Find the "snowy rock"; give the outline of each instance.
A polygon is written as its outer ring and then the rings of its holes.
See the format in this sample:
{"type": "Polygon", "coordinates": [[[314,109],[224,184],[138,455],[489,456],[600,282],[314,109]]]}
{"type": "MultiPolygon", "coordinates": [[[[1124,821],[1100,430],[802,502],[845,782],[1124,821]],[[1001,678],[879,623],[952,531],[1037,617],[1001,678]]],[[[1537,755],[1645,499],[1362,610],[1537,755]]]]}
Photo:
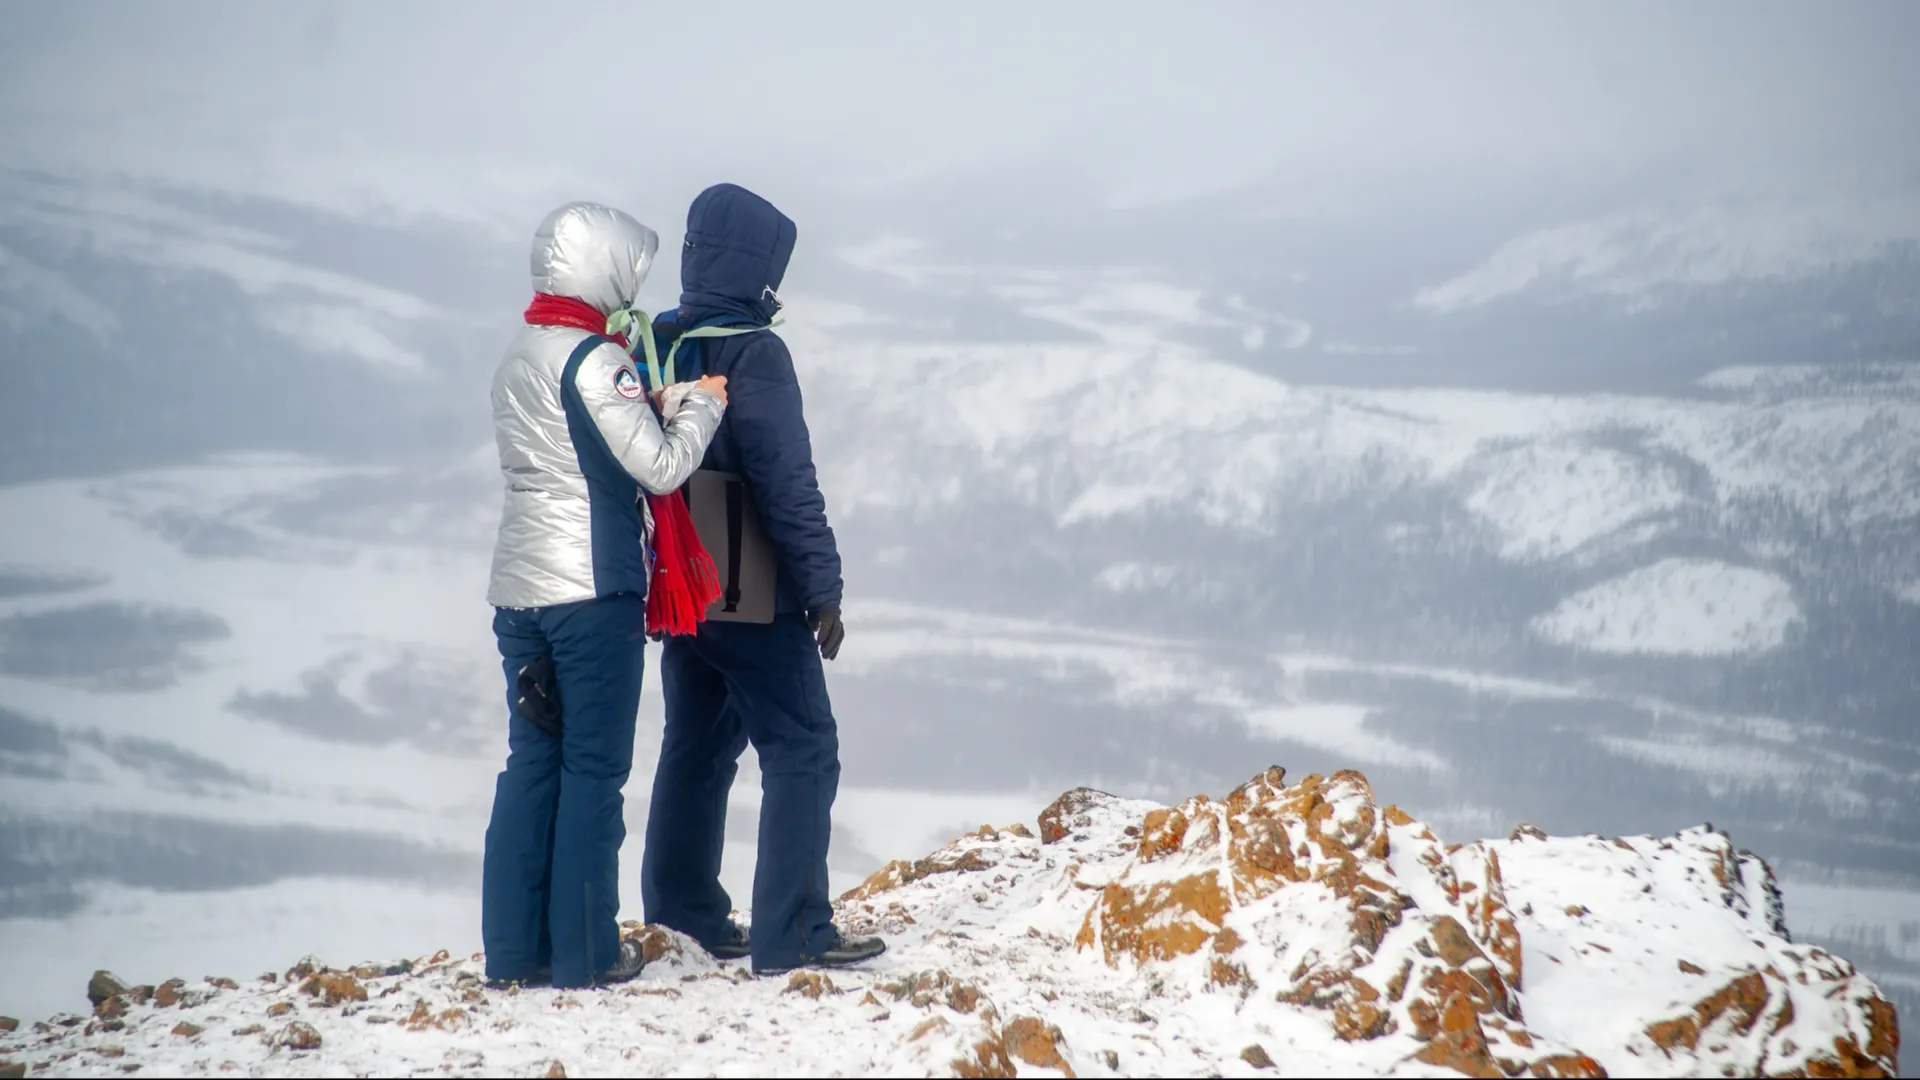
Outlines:
{"type": "Polygon", "coordinates": [[[1071,790],[1063,794],[1039,814],[1040,840],[1050,845],[1064,839],[1071,833],[1092,826],[1097,811],[1113,806],[1118,800],[1109,794],[1085,787],[1071,790]]]}
{"type": "Polygon", "coordinates": [[[310,1051],[320,1049],[323,1044],[323,1037],[312,1025],[296,1021],[275,1032],[267,1041],[272,1048],[296,1051],[310,1051]]]}
{"type": "Polygon", "coordinates": [[[175,978],[164,981],[156,988],[153,995],[153,1004],[158,1008],[171,1008],[182,1003],[187,993],[184,980],[175,978]]]}
{"type": "Polygon", "coordinates": [[[112,1021],[122,1019],[127,1013],[129,1007],[127,998],[119,993],[105,998],[96,1004],[93,1015],[98,1019],[104,1021],[112,1021]]]}
{"type": "Polygon", "coordinates": [[[1701,1075],[1886,1076],[1897,1070],[1898,1026],[1891,1006],[1844,959],[1791,942],[1769,868],[1708,826],[1661,838],[1556,838],[1523,826],[1506,839],[1447,845],[1413,815],[1376,801],[1366,778],[1351,770],[1291,783],[1274,767],[1219,800],[1199,795],[1171,808],[1077,788],[1043,811],[1039,829],[982,827],[923,859],[891,863],[839,901],[845,929],[889,934],[892,950],[866,967],[756,979],[664,928],[624,925],[650,962],[636,982],[595,992],[488,986],[479,956],[338,968],[304,960],[283,979],[190,993],[174,980],[144,1001],[122,990],[117,1031],[75,1017],[0,1034],[0,1060],[48,1076],[93,1074],[123,1063],[163,1074],[729,1075],[778,1071],[806,1075],[1101,1076],[1289,1073],[1506,1076],[1701,1075]]]}
{"type": "Polygon", "coordinates": [[[111,998],[126,992],[127,988],[122,981],[107,971],[95,971],[88,983],[87,992],[88,1000],[96,1009],[111,998]]]}
{"type": "Polygon", "coordinates": [[[369,995],[351,972],[334,972],[328,971],[311,974],[300,986],[301,993],[321,999],[326,1005],[337,1006],[352,1001],[365,1002],[369,995]]]}

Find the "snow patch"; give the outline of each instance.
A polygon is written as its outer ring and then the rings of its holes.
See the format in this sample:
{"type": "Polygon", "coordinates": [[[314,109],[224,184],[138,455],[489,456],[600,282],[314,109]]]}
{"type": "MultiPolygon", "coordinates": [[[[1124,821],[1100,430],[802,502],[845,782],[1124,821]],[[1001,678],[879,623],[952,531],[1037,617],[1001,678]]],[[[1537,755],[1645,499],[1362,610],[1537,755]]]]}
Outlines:
{"type": "Polygon", "coordinates": [[[1855,788],[1825,782],[1832,765],[1810,757],[1804,748],[1771,748],[1763,744],[1736,745],[1715,733],[1692,731],[1648,737],[1600,735],[1593,740],[1608,751],[1644,767],[1675,769],[1695,775],[1713,798],[1723,798],[1751,788],[1766,786],[1819,803],[1837,817],[1863,817],[1872,807],[1870,799],[1855,788]]]}
{"type": "MultiPolygon", "coordinates": [[[[134,193],[90,190],[72,185],[25,181],[17,176],[0,177],[0,223],[51,238],[63,247],[80,247],[100,256],[169,271],[189,271],[223,278],[249,297],[263,302],[262,311],[296,329],[302,343],[391,367],[422,363],[418,357],[386,340],[375,327],[383,322],[437,322],[446,316],[432,304],[409,292],[283,257],[287,243],[270,235],[234,227],[218,219],[181,210],[134,193]]],[[[15,291],[100,335],[111,332],[118,325],[77,287],[45,269],[0,249],[0,295],[15,291]]]]}
{"type": "Polygon", "coordinates": [[[1485,475],[1466,498],[1466,507],[1494,527],[1501,538],[1500,555],[1511,560],[1556,559],[1639,521],[1686,505],[1687,496],[1673,471],[1642,457],[1563,440],[1528,444],[1491,454],[1484,459],[1485,475]]]}
{"type": "Polygon", "coordinates": [[[1404,743],[1368,728],[1366,722],[1369,710],[1362,705],[1316,703],[1246,710],[1243,714],[1252,734],[1298,743],[1374,765],[1411,767],[1432,772],[1445,772],[1449,768],[1445,759],[1430,751],[1404,743]]]}
{"type": "Polygon", "coordinates": [[[1767,898],[1768,868],[1750,854],[1734,852],[1725,837],[1700,827],[1669,838],[1524,838],[1482,843],[1499,857],[1509,902],[1519,906],[1527,1022],[1537,1033],[1578,1040],[1614,1075],[1739,1075],[1764,1060],[1771,1074],[1792,1068],[1779,1058],[1808,1052],[1808,1038],[1780,1039],[1786,1025],[1841,1021],[1848,1007],[1827,997],[1830,958],[1792,943],[1772,924],[1767,898]],[[1687,1016],[1695,1004],[1743,973],[1787,970],[1804,962],[1807,974],[1757,985],[1765,994],[1766,1023],[1715,1030],[1719,1038],[1701,1038],[1692,1061],[1662,1050],[1649,1038],[1649,1021],[1665,1016],[1687,1016]]]}
{"type": "Polygon", "coordinates": [[[1530,232],[1505,243],[1475,267],[1447,281],[1417,291],[1414,303],[1442,315],[1468,310],[1525,293],[1619,297],[1644,306],[1655,302],[1654,293],[1675,286],[1711,286],[1744,280],[1801,278],[1876,257],[1894,243],[1920,235],[1920,199],[1905,194],[1889,199],[1703,206],[1682,214],[1653,211],[1632,211],[1530,232]]]}
{"type": "Polygon", "coordinates": [[[1698,379],[1695,385],[1703,389],[1737,393],[1752,393],[1764,391],[1799,391],[1811,387],[1816,389],[1836,383],[1858,383],[1913,393],[1920,390],[1920,363],[1860,363],[1843,365],[1826,364],[1740,365],[1720,368],[1698,379]]]}
{"type": "Polygon", "coordinates": [[[1532,621],[1533,632],[1554,643],[1597,652],[1703,656],[1757,654],[1779,647],[1801,615],[1789,584],[1775,574],[1709,560],[1671,558],[1628,573],[1568,597],[1550,612],[1532,621]]]}

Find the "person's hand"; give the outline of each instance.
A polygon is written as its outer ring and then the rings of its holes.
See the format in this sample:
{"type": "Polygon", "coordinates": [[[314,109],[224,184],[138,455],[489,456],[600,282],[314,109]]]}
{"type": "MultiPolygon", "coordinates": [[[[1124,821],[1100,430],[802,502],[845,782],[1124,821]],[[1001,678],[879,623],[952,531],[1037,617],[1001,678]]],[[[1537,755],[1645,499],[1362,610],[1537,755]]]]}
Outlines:
{"type": "Polygon", "coordinates": [[[815,635],[818,649],[822,658],[830,661],[835,659],[845,636],[845,629],[838,607],[821,609],[810,617],[809,624],[815,635]]]}
{"type": "Polygon", "coordinates": [[[708,375],[700,378],[695,384],[695,388],[710,394],[716,398],[724,406],[727,402],[726,384],[728,380],[726,376],[716,376],[708,375]]]}

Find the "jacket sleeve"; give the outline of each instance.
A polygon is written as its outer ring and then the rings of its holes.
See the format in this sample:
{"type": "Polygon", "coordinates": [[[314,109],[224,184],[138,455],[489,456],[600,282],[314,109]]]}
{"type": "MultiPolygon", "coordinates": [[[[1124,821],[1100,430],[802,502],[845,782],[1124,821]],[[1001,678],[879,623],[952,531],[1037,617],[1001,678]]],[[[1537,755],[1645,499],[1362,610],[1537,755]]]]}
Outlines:
{"type": "Polygon", "coordinates": [[[615,459],[646,490],[657,495],[672,491],[684,484],[698,466],[726,408],[712,395],[700,390],[689,391],[663,429],[643,389],[645,385],[623,350],[609,343],[592,351],[579,365],[574,384],[585,410],[615,459]]]}
{"type": "Polygon", "coordinates": [[[841,605],[843,589],[842,568],[834,534],[827,519],[824,497],[818,486],[798,382],[786,344],[772,333],[753,334],[729,372],[728,401],[732,439],[754,494],[760,518],[808,613],[841,605]]]}

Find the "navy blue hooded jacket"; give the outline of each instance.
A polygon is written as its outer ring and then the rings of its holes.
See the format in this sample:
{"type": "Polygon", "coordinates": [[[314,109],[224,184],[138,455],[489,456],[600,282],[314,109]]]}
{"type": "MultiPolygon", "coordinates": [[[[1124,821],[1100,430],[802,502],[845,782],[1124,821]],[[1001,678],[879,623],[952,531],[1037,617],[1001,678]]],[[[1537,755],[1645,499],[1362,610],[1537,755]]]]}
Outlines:
{"type": "MultiPolygon", "coordinates": [[[[762,522],[780,557],[775,609],[783,614],[840,607],[843,592],[841,561],[816,478],[800,390],[787,346],[774,332],[766,331],[729,337],[688,340],[675,359],[680,379],[700,374],[727,376],[728,407],[704,458],[703,468],[739,473],[747,477],[762,522]]],[[[779,308],[776,296],[797,238],[795,224],[766,200],[734,184],[720,184],[703,191],[690,206],[681,269],[683,291],[678,311],[665,314],[656,324],[656,337],[662,356],[680,332],[700,326],[766,326],[779,308]]]]}

